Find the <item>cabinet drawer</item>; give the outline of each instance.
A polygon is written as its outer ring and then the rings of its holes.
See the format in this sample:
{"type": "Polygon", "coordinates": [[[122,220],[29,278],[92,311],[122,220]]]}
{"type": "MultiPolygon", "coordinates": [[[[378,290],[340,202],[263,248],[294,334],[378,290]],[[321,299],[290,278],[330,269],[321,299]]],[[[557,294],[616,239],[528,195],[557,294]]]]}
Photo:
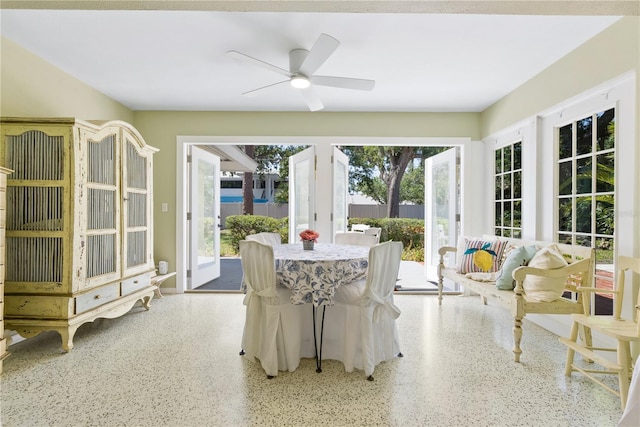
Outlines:
{"type": "Polygon", "coordinates": [[[140,289],[147,287],[151,285],[151,273],[147,273],[136,276],[122,280],[121,285],[121,295],[124,296],[132,293],[140,289]]]}
{"type": "MultiPolygon", "coordinates": [[[[0,340],[0,360],[2,360],[2,356],[6,353],[6,344],[7,340],[3,338],[1,339],[0,340]]],[[[4,328],[2,330],[4,333],[4,328]]]]}
{"type": "Polygon", "coordinates": [[[73,299],[68,297],[41,296],[21,295],[5,295],[4,303],[5,305],[5,320],[10,317],[21,318],[60,319],[70,318],[73,314],[73,299]]]}
{"type": "Polygon", "coordinates": [[[119,283],[113,283],[108,285],[97,288],[81,295],[76,296],[75,301],[75,314],[79,314],[119,298],[119,283]]]}

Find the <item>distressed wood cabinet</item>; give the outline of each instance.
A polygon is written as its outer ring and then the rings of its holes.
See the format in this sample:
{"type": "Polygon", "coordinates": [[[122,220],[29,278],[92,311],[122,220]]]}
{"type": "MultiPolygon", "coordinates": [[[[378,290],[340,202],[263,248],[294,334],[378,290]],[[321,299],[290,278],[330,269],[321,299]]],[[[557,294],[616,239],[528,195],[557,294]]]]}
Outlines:
{"type": "Polygon", "coordinates": [[[147,144],[132,126],[124,122],[91,122],[72,119],[2,118],[0,164],[14,171],[7,181],[5,292],[5,328],[17,331],[22,337],[32,337],[46,330],[55,330],[62,336],[62,348],[68,352],[73,346],[73,337],[79,325],[99,318],[113,318],[126,314],[139,300],[147,310],[156,288],[150,281],[154,271],[152,201],[152,156],[157,150],[147,144]]]}
{"type": "Polygon", "coordinates": [[[7,175],[12,172],[8,169],[0,167],[0,373],[2,373],[4,360],[9,354],[7,351],[7,341],[4,337],[3,333],[4,329],[4,322],[3,318],[4,306],[4,297],[5,245],[6,203],[6,185],[7,175]]]}

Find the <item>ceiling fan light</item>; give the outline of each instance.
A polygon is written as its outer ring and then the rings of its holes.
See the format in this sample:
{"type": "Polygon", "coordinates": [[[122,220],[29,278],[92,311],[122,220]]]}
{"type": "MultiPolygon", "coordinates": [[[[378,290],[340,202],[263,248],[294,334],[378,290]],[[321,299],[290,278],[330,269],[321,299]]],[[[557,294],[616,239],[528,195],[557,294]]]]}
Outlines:
{"type": "Polygon", "coordinates": [[[295,75],[291,78],[290,83],[294,88],[303,89],[310,87],[310,83],[307,77],[303,75],[295,75]]]}

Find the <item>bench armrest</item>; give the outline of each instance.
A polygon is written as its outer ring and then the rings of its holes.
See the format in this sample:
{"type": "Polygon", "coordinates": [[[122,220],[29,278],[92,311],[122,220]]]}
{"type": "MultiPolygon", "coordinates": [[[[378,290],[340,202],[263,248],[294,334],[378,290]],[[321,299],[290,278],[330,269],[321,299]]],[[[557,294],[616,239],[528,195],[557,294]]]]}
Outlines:
{"type": "Polygon", "coordinates": [[[441,279],[441,270],[446,267],[444,262],[444,258],[448,251],[449,252],[456,253],[458,248],[449,246],[443,246],[438,249],[439,259],[439,263],[437,267],[437,274],[441,279]]]}
{"type": "Polygon", "coordinates": [[[443,246],[438,249],[438,252],[440,256],[444,256],[447,252],[457,252],[457,248],[455,247],[447,246],[443,246]]]}
{"type": "MultiPolygon", "coordinates": [[[[592,264],[591,259],[584,259],[563,267],[552,269],[544,269],[526,266],[522,266],[517,268],[513,271],[512,276],[516,282],[516,286],[514,290],[516,294],[524,294],[523,281],[527,275],[532,275],[549,278],[557,278],[581,274],[590,279],[592,264]]],[[[579,290],[582,286],[569,286],[570,290],[575,291],[579,290]]]]}

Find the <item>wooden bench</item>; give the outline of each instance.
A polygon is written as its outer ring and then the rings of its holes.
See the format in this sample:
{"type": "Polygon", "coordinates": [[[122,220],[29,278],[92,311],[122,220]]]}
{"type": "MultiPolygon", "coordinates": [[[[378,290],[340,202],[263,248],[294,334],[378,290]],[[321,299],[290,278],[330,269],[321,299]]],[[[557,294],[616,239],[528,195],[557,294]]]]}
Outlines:
{"type": "Polygon", "coordinates": [[[160,274],[156,271],[154,276],[151,277],[151,283],[156,286],[155,293],[157,297],[158,298],[162,298],[163,296],[160,290],[160,287],[163,282],[169,278],[175,276],[177,272],[172,272],[164,274],[160,274]]]}
{"type": "MultiPolygon", "coordinates": [[[[483,304],[487,304],[488,298],[510,310],[514,320],[513,327],[513,333],[514,345],[513,350],[515,362],[519,362],[522,351],[520,347],[522,335],[522,321],[527,313],[546,314],[568,314],[589,312],[589,301],[583,300],[581,292],[575,292],[578,286],[592,286],[592,282],[595,271],[595,249],[587,247],[563,244],[556,244],[569,265],[555,269],[543,269],[524,266],[516,268],[513,272],[515,283],[515,290],[500,290],[495,286],[495,282],[485,282],[474,280],[457,272],[455,266],[445,266],[445,258],[448,253],[456,254],[458,248],[447,246],[439,248],[438,285],[438,294],[439,304],[442,305],[444,278],[449,279],[461,285],[465,291],[480,295],[483,304]],[[528,274],[548,278],[567,277],[565,289],[572,293],[549,302],[542,302],[533,300],[527,296],[523,286],[524,279],[528,274]]],[[[528,245],[535,244],[537,248],[542,248],[552,243],[526,241],[515,239],[506,239],[514,246],[528,245]]],[[[590,334],[585,334],[584,339],[591,341],[590,334]]],[[[483,240],[494,238],[483,236],[483,240]]]]}

